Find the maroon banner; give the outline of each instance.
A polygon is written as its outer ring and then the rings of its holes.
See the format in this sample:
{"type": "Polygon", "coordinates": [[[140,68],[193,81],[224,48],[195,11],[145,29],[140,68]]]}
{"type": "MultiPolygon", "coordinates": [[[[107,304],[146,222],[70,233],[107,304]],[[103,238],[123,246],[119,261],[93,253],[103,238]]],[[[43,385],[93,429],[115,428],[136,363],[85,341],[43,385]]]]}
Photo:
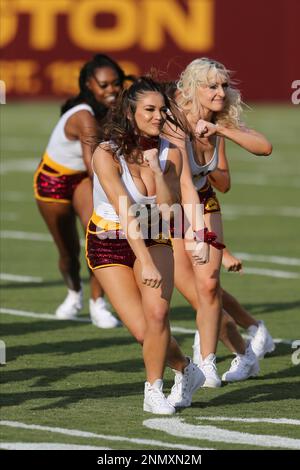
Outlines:
{"type": "Polygon", "coordinates": [[[168,73],[168,79],[176,79],[184,67],[195,58],[203,56],[215,58],[234,71],[245,100],[282,101],[291,101],[293,82],[300,80],[299,46],[300,38],[298,23],[300,16],[300,0],[100,0],[1,0],[0,24],[1,70],[1,86],[6,88],[7,99],[14,98],[55,96],[60,97],[77,93],[77,79],[80,66],[98,52],[109,54],[125,68],[126,72],[138,74],[149,71],[152,66],[168,73]]]}

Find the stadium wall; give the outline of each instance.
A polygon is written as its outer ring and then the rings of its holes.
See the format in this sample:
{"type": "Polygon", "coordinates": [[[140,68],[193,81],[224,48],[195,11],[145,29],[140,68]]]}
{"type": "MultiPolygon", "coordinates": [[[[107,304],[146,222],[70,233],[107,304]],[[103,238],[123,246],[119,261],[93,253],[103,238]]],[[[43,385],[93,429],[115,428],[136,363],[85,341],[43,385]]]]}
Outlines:
{"type": "Polygon", "coordinates": [[[254,101],[291,101],[292,83],[300,79],[299,46],[300,42],[298,22],[300,15],[300,0],[0,0],[1,10],[0,18],[1,78],[6,88],[7,98],[31,98],[60,97],[76,93],[78,71],[82,63],[99,51],[108,54],[121,63],[128,73],[145,73],[153,66],[166,73],[166,78],[175,79],[186,64],[197,57],[204,56],[212,57],[225,63],[227,67],[234,71],[245,100],[254,101]]]}

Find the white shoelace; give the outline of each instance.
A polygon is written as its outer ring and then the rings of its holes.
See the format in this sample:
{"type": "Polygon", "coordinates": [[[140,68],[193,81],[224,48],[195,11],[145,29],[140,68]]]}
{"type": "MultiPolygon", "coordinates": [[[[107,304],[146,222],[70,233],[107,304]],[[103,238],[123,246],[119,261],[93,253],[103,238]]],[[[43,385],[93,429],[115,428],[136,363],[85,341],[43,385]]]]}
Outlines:
{"type": "Polygon", "coordinates": [[[202,367],[204,369],[208,369],[216,373],[217,372],[216,365],[214,363],[210,362],[210,363],[203,364],[202,367]]]}
{"type": "Polygon", "coordinates": [[[237,357],[233,359],[230,369],[231,373],[232,371],[236,371],[240,366],[243,369],[245,369],[250,366],[251,366],[247,360],[243,360],[243,358],[239,356],[237,356],[237,357]]]}
{"type": "Polygon", "coordinates": [[[166,399],[164,395],[160,390],[156,388],[151,388],[153,389],[148,390],[150,400],[152,401],[154,405],[156,405],[161,406],[161,405],[165,406],[166,404],[166,399]]]}

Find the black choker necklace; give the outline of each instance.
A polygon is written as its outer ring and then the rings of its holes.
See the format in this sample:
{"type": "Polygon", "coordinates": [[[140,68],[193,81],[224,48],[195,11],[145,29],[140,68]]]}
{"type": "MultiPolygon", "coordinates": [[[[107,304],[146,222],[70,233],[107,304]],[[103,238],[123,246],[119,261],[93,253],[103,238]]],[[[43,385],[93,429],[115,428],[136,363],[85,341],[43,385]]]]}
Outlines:
{"type": "Polygon", "coordinates": [[[159,139],[158,135],[157,137],[140,136],[138,140],[138,144],[139,146],[143,151],[148,150],[154,148],[158,148],[159,139]]]}

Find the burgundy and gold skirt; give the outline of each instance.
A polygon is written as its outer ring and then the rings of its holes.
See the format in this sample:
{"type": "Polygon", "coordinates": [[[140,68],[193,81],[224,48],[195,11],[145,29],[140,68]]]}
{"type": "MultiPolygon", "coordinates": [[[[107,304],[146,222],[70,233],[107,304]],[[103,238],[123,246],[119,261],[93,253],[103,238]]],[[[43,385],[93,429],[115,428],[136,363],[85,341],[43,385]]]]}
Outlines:
{"type": "Polygon", "coordinates": [[[198,193],[199,198],[200,202],[204,205],[204,214],[221,212],[221,208],[217,197],[216,194],[209,181],[207,181],[207,183],[201,189],[197,191],[198,193]]]}
{"type": "Polygon", "coordinates": [[[47,154],[45,154],[42,159],[34,175],[34,193],[36,199],[48,202],[71,203],[75,189],[81,182],[84,179],[89,176],[87,172],[77,171],[69,169],[58,164],[49,158],[47,154]]]}
{"type": "MultiPolygon", "coordinates": [[[[88,224],[86,235],[86,257],[89,267],[93,270],[105,267],[114,266],[126,266],[130,268],[133,268],[136,257],[125,236],[125,234],[121,228],[119,223],[115,223],[104,219],[94,213],[88,224]]],[[[157,239],[146,239],[144,240],[147,247],[160,245],[169,247],[172,249],[171,239],[162,237],[157,239]]]]}

